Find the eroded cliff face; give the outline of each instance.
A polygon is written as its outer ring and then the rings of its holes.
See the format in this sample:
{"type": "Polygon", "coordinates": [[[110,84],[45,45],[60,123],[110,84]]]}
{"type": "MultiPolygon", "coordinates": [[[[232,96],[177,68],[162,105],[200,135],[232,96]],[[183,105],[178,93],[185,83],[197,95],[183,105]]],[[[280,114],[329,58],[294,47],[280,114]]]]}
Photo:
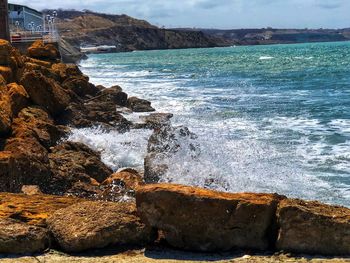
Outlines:
{"type": "Polygon", "coordinates": [[[90,12],[58,11],[59,20],[58,25],[59,32],[63,39],[78,48],[81,44],[104,45],[116,45],[118,51],[147,50],[156,49],[196,48],[199,47],[212,47],[221,46],[221,43],[213,38],[206,36],[201,31],[188,31],[164,29],[154,26],[145,21],[132,18],[125,15],[108,15],[90,12]]]}

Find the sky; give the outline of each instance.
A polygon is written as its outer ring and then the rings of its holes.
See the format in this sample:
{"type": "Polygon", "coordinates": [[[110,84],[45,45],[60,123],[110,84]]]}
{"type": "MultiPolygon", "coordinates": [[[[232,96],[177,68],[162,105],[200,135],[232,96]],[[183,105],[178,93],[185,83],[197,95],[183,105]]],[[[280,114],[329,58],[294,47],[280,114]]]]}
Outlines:
{"type": "Polygon", "coordinates": [[[12,3],[23,4],[39,10],[47,8],[58,8],[83,10],[84,9],[113,14],[126,14],[140,19],[144,19],[157,26],[174,27],[218,28],[222,29],[249,28],[262,28],[266,27],[283,28],[341,28],[350,27],[350,0],[64,0],[8,0],[12,3]]]}

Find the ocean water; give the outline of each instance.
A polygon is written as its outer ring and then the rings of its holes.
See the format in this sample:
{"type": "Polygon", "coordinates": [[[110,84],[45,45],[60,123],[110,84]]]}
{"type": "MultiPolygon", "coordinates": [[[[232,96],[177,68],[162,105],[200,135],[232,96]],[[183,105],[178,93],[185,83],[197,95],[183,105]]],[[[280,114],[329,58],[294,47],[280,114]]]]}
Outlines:
{"type": "MultiPolygon", "coordinates": [[[[130,95],[134,95],[150,100],[157,111],[174,113],[173,125],[184,125],[199,136],[195,141],[201,152],[194,159],[186,145],[194,143],[188,139],[181,142],[183,146],[179,152],[165,160],[170,169],[161,181],[208,187],[219,190],[237,192],[245,191],[264,192],[275,192],[293,197],[319,200],[328,203],[350,206],[350,42],[288,45],[256,46],[202,49],[143,51],[128,53],[92,55],[81,63],[81,68],[94,84],[101,84],[107,87],[118,84],[130,95]]],[[[115,170],[125,166],[142,167],[150,131],[142,130],[124,134],[103,131],[97,128],[74,130],[70,139],[84,142],[101,151],[103,160],[115,170]]],[[[138,119],[138,115],[131,115],[126,118],[138,119]]]]}

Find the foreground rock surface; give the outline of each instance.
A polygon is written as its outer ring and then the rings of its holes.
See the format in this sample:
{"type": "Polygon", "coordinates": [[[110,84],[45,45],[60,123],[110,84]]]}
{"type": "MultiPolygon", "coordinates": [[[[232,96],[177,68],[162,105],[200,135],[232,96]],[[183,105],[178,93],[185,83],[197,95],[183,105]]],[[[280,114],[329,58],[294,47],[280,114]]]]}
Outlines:
{"type": "Polygon", "coordinates": [[[45,250],[49,246],[50,242],[49,235],[47,230],[43,228],[33,226],[10,219],[0,219],[0,253],[14,253],[18,254],[31,253],[39,252],[45,250]]]}
{"type": "Polygon", "coordinates": [[[273,222],[278,203],[283,197],[277,195],[263,194],[251,194],[247,193],[239,194],[229,194],[185,186],[164,184],[157,184],[155,185],[148,185],[138,189],[136,196],[138,211],[144,221],[164,232],[166,241],[173,246],[181,249],[203,251],[229,250],[235,248],[266,249],[271,246],[270,240],[274,239],[273,222]]]}
{"type": "Polygon", "coordinates": [[[0,193],[0,219],[13,219],[30,224],[35,226],[46,227],[46,218],[53,213],[58,210],[72,205],[82,201],[82,199],[55,196],[45,195],[34,195],[30,196],[28,195],[22,194],[0,193]]]}
{"type": "Polygon", "coordinates": [[[350,255],[350,209],[340,207],[325,205],[318,202],[307,202],[300,200],[287,199],[280,202],[277,214],[279,227],[279,233],[277,241],[277,249],[299,253],[334,255],[350,255]]]}
{"type": "Polygon", "coordinates": [[[134,203],[90,202],[92,201],[78,204],[58,211],[51,216],[48,220],[49,228],[57,242],[63,250],[70,252],[78,252],[93,248],[102,248],[112,244],[125,245],[143,245],[153,241],[155,237],[155,233],[152,228],[147,226],[142,223],[136,212],[136,207],[134,203]]]}

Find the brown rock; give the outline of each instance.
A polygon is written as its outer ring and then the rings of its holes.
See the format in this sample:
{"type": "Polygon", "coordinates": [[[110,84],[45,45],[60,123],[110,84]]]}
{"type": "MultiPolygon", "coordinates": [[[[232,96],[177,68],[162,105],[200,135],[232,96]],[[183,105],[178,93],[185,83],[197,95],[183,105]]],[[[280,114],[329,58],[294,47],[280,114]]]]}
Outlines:
{"type": "Polygon", "coordinates": [[[125,245],[144,245],[154,240],[154,233],[152,229],[143,224],[137,215],[136,208],[134,203],[91,202],[83,202],[58,211],[51,216],[48,220],[49,228],[57,242],[63,250],[71,252],[77,252],[89,249],[98,248],[102,248],[112,244],[125,245]]]}
{"type": "Polygon", "coordinates": [[[88,95],[92,95],[92,96],[96,95],[99,91],[93,84],[89,83],[87,79],[85,77],[81,76],[79,77],[71,77],[67,79],[62,83],[62,87],[64,88],[72,91],[80,97],[84,97],[88,95]]]}
{"type": "Polygon", "coordinates": [[[30,97],[33,102],[49,111],[53,116],[57,115],[64,111],[70,102],[70,96],[65,92],[63,88],[58,85],[54,80],[47,78],[42,74],[38,72],[26,72],[21,80],[22,85],[24,86],[30,97]]]}
{"type": "Polygon", "coordinates": [[[104,181],[102,182],[101,187],[104,191],[98,197],[99,200],[114,201],[119,201],[124,199],[128,197],[135,197],[136,189],[140,186],[144,184],[141,176],[136,170],[129,168],[123,170],[113,174],[104,181]]]}
{"type": "Polygon", "coordinates": [[[57,48],[52,44],[44,44],[43,41],[39,40],[35,42],[28,48],[27,52],[29,57],[45,60],[56,60],[61,58],[61,56],[57,48]]]}
{"type": "Polygon", "coordinates": [[[165,237],[168,243],[177,248],[201,251],[223,251],[235,248],[254,249],[263,250],[271,246],[270,240],[274,234],[271,231],[275,215],[276,208],[281,196],[270,194],[255,194],[245,193],[237,194],[223,193],[186,186],[165,184],[157,184],[155,185],[148,185],[138,188],[136,196],[137,208],[140,215],[143,220],[152,226],[164,232],[165,237]]]}
{"type": "Polygon", "coordinates": [[[114,86],[110,88],[106,88],[100,91],[99,96],[100,101],[101,99],[105,102],[107,102],[119,105],[119,106],[126,107],[127,105],[127,100],[128,96],[126,93],[122,92],[122,89],[118,86],[114,86]]]}
{"type": "Polygon", "coordinates": [[[6,86],[0,84],[0,135],[7,135],[11,131],[12,117],[12,113],[11,108],[10,99],[8,95],[6,86]]]}
{"type": "Polygon", "coordinates": [[[0,66],[0,73],[7,83],[9,83],[13,81],[13,73],[11,68],[6,66],[0,66]]]}
{"type": "Polygon", "coordinates": [[[32,226],[10,219],[0,219],[0,253],[15,254],[20,254],[40,252],[44,250],[49,247],[50,243],[49,235],[47,230],[39,227],[32,226]]]}
{"type": "Polygon", "coordinates": [[[87,81],[89,80],[88,77],[84,76],[77,65],[73,64],[55,63],[56,64],[52,64],[51,68],[54,73],[60,76],[62,82],[68,78],[75,77],[85,77],[83,78],[87,81]]]}
{"type": "MultiPolygon", "coordinates": [[[[52,148],[50,154],[49,154],[51,171],[53,172],[53,181],[51,185],[50,193],[56,193],[61,194],[67,192],[71,193],[73,192],[68,190],[73,187],[75,183],[79,182],[90,186],[95,184],[92,179],[95,179],[98,183],[103,181],[114,172],[102,162],[100,158],[100,154],[92,150],[83,144],[70,142],[66,142],[52,148]]],[[[80,196],[80,192],[76,192],[75,195],[80,196]]]]}
{"type": "Polygon", "coordinates": [[[1,39],[0,40],[0,65],[8,65],[10,62],[10,55],[12,48],[9,42],[5,40],[1,39]]]}
{"type": "Polygon", "coordinates": [[[46,220],[48,216],[52,214],[56,211],[60,209],[65,208],[74,204],[84,201],[83,199],[74,198],[70,197],[65,197],[46,195],[30,195],[20,194],[4,193],[0,193],[0,219],[13,219],[36,226],[46,227],[46,220]]]}
{"type": "Polygon", "coordinates": [[[284,250],[290,252],[314,254],[333,255],[350,255],[350,209],[342,207],[326,205],[318,202],[308,202],[300,200],[287,199],[282,201],[279,205],[277,213],[279,229],[279,233],[276,246],[280,250],[284,250]]]}
{"type": "Polygon", "coordinates": [[[16,115],[24,108],[28,105],[29,101],[28,102],[29,97],[28,93],[26,91],[23,86],[19,85],[16,83],[11,83],[7,85],[9,100],[10,98],[11,109],[14,116],[18,116],[16,115]]]}
{"type": "Polygon", "coordinates": [[[143,99],[140,99],[136,97],[129,97],[127,101],[127,107],[131,109],[135,112],[151,112],[156,110],[152,107],[151,106],[151,102],[148,101],[143,99]]]}
{"type": "Polygon", "coordinates": [[[27,195],[34,195],[43,194],[40,189],[38,185],[23,185],[21,189],[21,192],[27,195]]]}

